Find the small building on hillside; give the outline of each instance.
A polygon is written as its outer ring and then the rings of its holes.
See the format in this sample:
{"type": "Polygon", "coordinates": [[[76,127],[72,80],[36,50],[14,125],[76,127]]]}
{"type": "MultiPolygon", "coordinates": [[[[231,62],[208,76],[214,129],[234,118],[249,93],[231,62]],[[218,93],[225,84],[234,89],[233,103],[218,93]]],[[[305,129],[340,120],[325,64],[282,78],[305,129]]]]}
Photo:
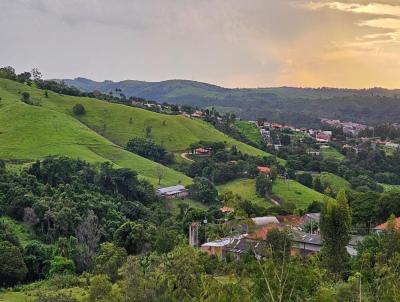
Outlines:
{"type": "Polygon", "coordinates": [[[210,150],[205,148],[203,148],[199,147],[201,148],[197,148],[194,150],[194,154],[199,155],[208,155],[210,154],[210,150]]]}
{"type": "Polygon", "coordinates": [[[195,111],[195,112],[191,114],[192,117],[201,118],[205,117],[204,116],[204,113],[202,111],[198,110],[195,111]]]}
{"type": "Polygon", "coordinates": [[[331,135],[330,135],[326,133],[323,132],[316,134],[316,141],[319,142],[323,143],[327,143],[331,141],[331,135]]]}
{"type": "Polygon", "coordinates": [[[224,206],[223,208],[222,206],[219,210],[224,214],[228,214],[234,212],[234,209],[230,207],[224,206]]]}
{"type": "Polygon", "coordinates": [[[304,224],[310,222],[314,222],[319,223],[320,219],[320,213],[307,213],[302,216],[302,223],[304,224]]]}
{"type": "Polygon", "coordinates": [[[237,240],[239,240],[245,237],[245,235],[239,235],[237,236],[227,237],[212,241],[202,244],[200,249],[204,252],[211,256],[217,256],[218,258],[222,258],[225,248],[226,248],[231,244],[237,240]]]}
{"type": "MultiPolygon", "coordinates": [[[[310,254],[321,252],[322,244],[321,234],[311,234],[299,231],[293,232],[292,237],[293,246],[292,247],[292,254],[298,253],[302,256],[307,256],[310,254]]],[[[357,255],[356,247],[358,243],[362,241],[364,237],[359,235],[352,235],[349,243],[346,247],[347,252],[352,257],[357,255]]]]}
{"type": "MultiPolygon", "coordinates": [[[[388,222],[386,222],[384,223],[379,225],[374,228],[374,230],[376,233],[380,233],[386,230],[387,230],[388,226],[388,222]]],[[[400,230],[400,217],[396,217],[394,222],[395,224],[394,226],[396,230],[400,230]]]]}
{"type": "Polygon", "coordinates": [[[271,171],[269,167],[265,166],[258,166],[257,169],[258,172],[264,174],[269,174],[271,171]]]}
{"type": "Polygon", "coordinates": [[[160,188],[156,190],[156,195],[159,197],[169,199],[178,198],[182,198],[187,196],[188,194],[188,190],[182,185],[177,185],[168,187],[162,188],[160,188]]]}

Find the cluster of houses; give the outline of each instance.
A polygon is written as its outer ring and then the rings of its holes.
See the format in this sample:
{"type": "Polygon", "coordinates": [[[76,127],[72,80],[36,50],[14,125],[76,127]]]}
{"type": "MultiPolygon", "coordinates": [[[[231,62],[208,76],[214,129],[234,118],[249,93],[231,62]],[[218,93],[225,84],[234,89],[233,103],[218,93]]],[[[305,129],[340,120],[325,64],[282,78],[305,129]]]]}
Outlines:
{"type": "MultiPolygon", "coordinates": [[[[231,236],[207,242],[201,245],[200,249],[207,254],[216,256],[221,259],[227,257],[240,258],[241,255],[250,253],[257,257],[261,257],[265,256],[266,248],[266,239],[269,232],[274,229],[289,229],[291,234],[292,246],[291,255],[298,254],[302,256],[306,256],[313,253],[318,253],[322,247],[322,240],[318,230],[309,232],[304,231],[306,225],[312,223],[319,224],[320,213],[309,213],[302,216],[293,215],[279,216],[271,216],[251,218],[243,221],[241,231],[231,236]]],[[[357,235],[352,235],[351,239],[346,248],[350,256],[357,255],[356,245],[363,239],[363,236],[357,235]]],[[[400,218],[399,220],[399,228],[400,226],[400,218]]]]}
{"type": "Polygon", "coordinates": [[[396,142],[394,142],[388,139],[384,140],[380,138],[360,137],[362,138],[353,139],[352,141],[342,145],[342,150],[347,151],[352,151],[356,153],[356,154],[365,149],[371,148],[375,150],[375,149],[379,147],[383,147],[397,150],[400,149],[400,144],[396,142]]]}
{"type": "Polygon", "coordinates": [[[331,142],[332,138],[332,131],[327,131],[319,129],[297,128],[290,125],[286,125],[282,124],[265,121],[259,121],[255,122],[263,139],[266,144],[274,145],[274,147],[277,151],[282,146],[279,141],[274,144],[272,139],[271,132],[273,130],[280,130],[278,131],[289,130],[295,132],[302,133],[310,137],[314,138],[317,142],[322,144],[331,142]]]}
{"type": "Polygon", "coordinates": [[[327,125],[333,128],[338,128],[342,129],[344,135],[353,137],[357,137],[361,131],[368,129],[372,129],[374,128],[363,124],[351,122],[344,122],[339,120],[321,119],[321,123],[325,125],[327,125]]]}

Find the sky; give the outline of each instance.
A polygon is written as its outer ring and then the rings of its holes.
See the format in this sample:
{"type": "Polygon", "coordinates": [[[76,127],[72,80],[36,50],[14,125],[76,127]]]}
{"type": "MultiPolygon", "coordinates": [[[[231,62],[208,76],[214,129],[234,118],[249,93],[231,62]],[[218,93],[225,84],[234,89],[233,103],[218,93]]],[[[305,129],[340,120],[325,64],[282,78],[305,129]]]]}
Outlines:
{"type": "Polygon", "coordinates": [[[72,78],[80,76],[98,80],[123,80],[127,79],[153,81],[172,79],[186,79],[206,82],[228,87],[264,87],[277,86],[366,88],[375,87],[400,88],[400,0],[173,0],[0,0],[0,66],[13,66],[19,73],[37,66],[46,78],[72,78]]]}

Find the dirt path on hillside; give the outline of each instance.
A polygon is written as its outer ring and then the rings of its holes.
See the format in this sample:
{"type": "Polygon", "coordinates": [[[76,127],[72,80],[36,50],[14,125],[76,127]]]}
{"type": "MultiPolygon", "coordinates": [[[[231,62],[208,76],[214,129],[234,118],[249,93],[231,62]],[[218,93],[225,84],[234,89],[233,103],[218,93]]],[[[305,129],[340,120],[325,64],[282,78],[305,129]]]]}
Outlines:
{"type": "Polygon", "coordinates": [[[193,162],[195,161],[191,159],[186,156],[190,153],[186,152],[185,152],[180,154],[181,158],[182,158],[188,161],[193,162]]]}
{"type": "Polygon", "coordinates": [[[274,204],[278,206],[282,205],[281,204],[281,201],[277,199],[276,199],[270,195],[268,195],[267,198],[274,204]]]}

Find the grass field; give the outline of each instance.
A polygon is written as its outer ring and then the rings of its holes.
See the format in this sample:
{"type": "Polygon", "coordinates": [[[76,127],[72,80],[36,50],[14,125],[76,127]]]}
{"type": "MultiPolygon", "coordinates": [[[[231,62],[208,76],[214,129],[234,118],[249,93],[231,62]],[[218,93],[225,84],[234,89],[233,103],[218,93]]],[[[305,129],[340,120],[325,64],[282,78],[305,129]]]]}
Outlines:
{"type": "Polygon", "coordinates": [[[235,127],[237,128],[240,133],[252,142],[258,145],[262,142],[262,138],[260,133],[256,125],[253,123],[248,122],[244,121],[236,121],[235,123],[235,127]]]}
{"type": "Polygon", "coordinates": [[[218,192],[223,193],[230,191],[241,196],[242,198],[256,203],[263,206],[269,206],[272,204],[264,198],[258,196],[256,193],[255,184],[255,179],[238,179],[219,186],[218,187],[218,192]]]}
{"type": "Polygon", "coordinates": [[[331,173],[327,172],[323,172],[319,174],[321,181],[321,182],[324,186],[326,184],[328,185],[336,191],[338,191],[341,189],[349,189],[350,187],[350,183],[345,179],[341,177],[331,173]]]}
{"type": "MultiPolygon", "coordinates": [[[[47,280],[43,281],[40,281],[19,287],[18,289],[0,292],[0,302],[33,302],[41,294],[53,294],[60,293],[68,295],[74,298],[78,301],[87,301],[88,293],[87,289],[80,287],[74,287],[59,289],[55,288],[49,285],[47,280]]],[[[81,279],[81,283],[86,280],[81,279]]]]}
{"type": "MultiPolygon", "coordinates": [[[[156,185],[157,183],[156,171],[161,165],[126,151],[90,129],[71,116],[48,108],[28,105],[20,101],[17,89],[33,92],[33,98],[37,98],[40,91],[11,81],[0,79],[0,97],[2,98],[0,106],[0,159],[17,160],[29,162],[51,155],[60,155],[83,159],[92,163],[110,161],[118,167],[125,167],[133,169],[156,185]]],[[[162,181],[162,185],[176,184],[180,181],[185,184],[191,183],[191,179],[183,174],[163,166],[165,177],[162,181]]]]}
{"type": "Polygon", "coordinates": [[[305,209],[311,202],[316,201],[322,201],[324,196],[324,195],[301,184],[293,180],[286,181],[281,179],[277,179],[274,184],[272,190],[273,194],[287,202],[290,202],[295,204],[297,208],[305,209]]]}
{"type": "Polygon", "coordinates": [[[72,116],[75,119],[72,112],[72,107],[78,103],[83,104],[86,110],[86,114],[80,118],[80,121],[106,138],[118,145],[125,146],[128,140],[134,137],[144,137],[146,127],[151,127],[151,135],[152,139],[169,150],[174,152],[184,150],[188,148],[190,144],[201,140],[225,142],[229,146],[236,145],[239,150],[247,154],[264,156],[269,154],[268,153],[233,139],[217,130],[209,124],[198,119],[192,119],[182,116],[160,114],[142,109],[98,100],[89,98],[65,96],[53,92],[49,92],[49,98],[45,98],[42,90],[32,88],[22,84],[2,79],[0,79],[0,89],[6,90],[14,95],[18,95],[18,91],[28,91],[34,99],[39,101],[43,107],[49,109],[72,116]]]}
{"type": "Polygon", "coordinates": [[[381,187],[382,185],[384,189],[384,192],[400,192],[400,185],[393,185],[380,183],[381,187]]]}
{"type": "Polygon", "coordinates": [[[341,161],[345,159],[345,156],[342,154],[337,150],[334,148],[330,147],[328,148],[322,148],[320,149],[321,155],[325,158],[333,158],[338,160],[341,161]]]}
{"type": "Polygon", "coordinates": [[[180,204],[184,204],[191,208],[207,209],[209,206],[197,201],[187,198],[183,199],[178,199],[164,200],[165,207],[175,216],[179,214],[180,210],[179,206],[180,204]]]}
{"type": "Polygon", "coordinates": [[[7,224],[13,231],[14,235],[15,234],[22,246],[24,246],[30,241],[34,238],[34,237],[33,233],[23,226],[22,223],[16,221],[8,217],[4,216],[5,217],[0,217],[0,222],[7,224]]]}

